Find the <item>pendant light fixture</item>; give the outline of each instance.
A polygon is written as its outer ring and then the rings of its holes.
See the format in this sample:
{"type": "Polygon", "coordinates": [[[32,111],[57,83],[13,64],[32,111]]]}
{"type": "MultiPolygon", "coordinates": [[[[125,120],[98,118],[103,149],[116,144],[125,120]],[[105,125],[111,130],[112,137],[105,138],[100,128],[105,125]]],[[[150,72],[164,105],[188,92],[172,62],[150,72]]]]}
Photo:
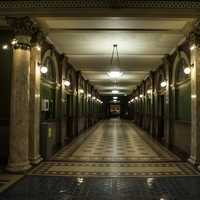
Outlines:
{"type": "Polygon", "coordinates": [[[123,74],[119,69],[120,65],[120,61],[119,57],[118,46],[119,45],[115,44],[114,43],[113,48],[111,59],[111,67],[112,65],[114,69],[112,69],[114,70],[107,73],[109,77],[113,79],[117,79],[121,77],[123,74]],[[116,55],[117,61],[117,65],[115,66],[114,67],[114,63],[115,53],[116,55]]]}

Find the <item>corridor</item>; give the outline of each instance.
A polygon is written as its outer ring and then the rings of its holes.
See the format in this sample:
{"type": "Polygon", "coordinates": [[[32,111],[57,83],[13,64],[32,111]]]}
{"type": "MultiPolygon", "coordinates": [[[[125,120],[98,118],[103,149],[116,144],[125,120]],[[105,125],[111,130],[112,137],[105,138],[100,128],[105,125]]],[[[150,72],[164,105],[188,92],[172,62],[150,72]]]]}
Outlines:
{"type": "Polygon", "coordinates": [[[84,200],[122,199],[151,200],[173,200],[177,199],[192,200],[197,200],[200,193],[197,186],[200,184],[199,173],[189,164],[180,160],[178,157],[162,146],[128,121],[116,118],[102,121],[98,123],[88,131],[83,134],[72,143],[53,156],[50,160],[43,162],[35,168],[30,171],[15,185],[2,194],[0,200],[21,199],[19,200],[40,199],[84,200]]]}
{"type": "Polygon", "coordinates": [[[0,0],[0,164],[0,200],[200,200],[200,91],[200,0],[72,0],[14,0],[0,0]]]}

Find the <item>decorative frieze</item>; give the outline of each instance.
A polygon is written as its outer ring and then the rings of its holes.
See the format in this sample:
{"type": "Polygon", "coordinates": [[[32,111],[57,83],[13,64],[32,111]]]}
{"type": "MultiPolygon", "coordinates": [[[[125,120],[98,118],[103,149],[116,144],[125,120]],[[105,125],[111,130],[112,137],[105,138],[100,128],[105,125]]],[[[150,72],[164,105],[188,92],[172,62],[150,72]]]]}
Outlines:
{"type": "Polygon", "coordinates": [[[43,8],[49,9],[56,8],[159,8],[180,9],[191,8],[196,9],[200,8],[200,2],[198,1],[192,0],[188,1],[174,0],[159,0],[161,1],[153,0],[86,0],[88,1],[82,0],[36,0],[32,1],[28,0],[20,1],[7,1],[3,0],[5,1],[0,1],[0,9],[27,9],[34,8],[32,9],[43,8]]]}

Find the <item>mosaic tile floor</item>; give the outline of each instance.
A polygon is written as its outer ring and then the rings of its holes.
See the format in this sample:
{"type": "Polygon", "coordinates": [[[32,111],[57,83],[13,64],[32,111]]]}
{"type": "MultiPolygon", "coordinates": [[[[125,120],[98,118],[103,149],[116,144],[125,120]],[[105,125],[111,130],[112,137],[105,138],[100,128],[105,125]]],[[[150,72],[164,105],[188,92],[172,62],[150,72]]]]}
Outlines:
{"type": "Polygon", "coordinates": [[[64,148],[64,149],[56,154],[52,159],[58,161],[85,161],[122,162],[156,162],[177,161],[180,159],[159,144],[143,133],[132,126],[130,122],[113,119],[114,120],[106,121],[98,127],[88,136],[86,140],[81,143],[77,141],[77,144],[73,144],[72,146],[64,148]]]}
{"type": "Polygon", "coordinates": [[[194,169],[191,165],[181,160],[162,146],[155,142],[141,131],[128,122],[116,120],[110,120],[99,124],[86,133],[82,135],[76,140],[54,156],[50,161],[43,162],[28,173],[25,177],[5,191],[0,194],[0,200],[95,200],[200,200],[200,189],[199,191],[200,179],[199,172],[194,169]]]}
{"type": "Polygon", "coordinates": [[[91,176],[100,177],[130,177],[155,176],[153,177],[160,176],[158,177],[165,176],[194,176],[200,174],[189,164],[185,162],[159,163],[98,163],[88,162],[90,163],[84,162],[44,162],[36,168],[29,174],[34,175],[42,175],[65,176],[76,176],[87,177],[91,176]]]}

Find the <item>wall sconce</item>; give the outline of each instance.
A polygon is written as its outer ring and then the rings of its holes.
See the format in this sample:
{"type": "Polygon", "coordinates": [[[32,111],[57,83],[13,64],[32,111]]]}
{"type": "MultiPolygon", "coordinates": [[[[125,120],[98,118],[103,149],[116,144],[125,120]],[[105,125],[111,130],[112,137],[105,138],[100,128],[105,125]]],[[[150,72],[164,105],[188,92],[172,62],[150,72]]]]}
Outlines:
{"type": "Polygon", "coordinates": [[[3,44],[2,47],[3,50],[8,50],[9,47],[8,44],[3,44]]]}
{"type": "Polygon", "coordinates": [[[84,92],[84,90],[82,89],[80,89],[80,93],[83,94],[84,92]]]}
{"type": "Polygon", "coordinates": [[[191,51],[195,49],[196,47],[196,45],[194,43],[190,48],[191,51]]]}
{"type": "Polygon", "coordinates": [[[184,68],[184,72],[187,76],[188,75],[191,73],[191,68],[194,67],[194,64],[193,64],[189,66],[187,66],[184,68]]]}
{"type": "Polygon", "coordinates": [[[184,68],[184,72],[187,76],[188,75],[191,73],[191,68],[189,66],[184,68]]]}
{"type": "Polygon", "coordinates": [[[150,88],[148,91],[147,89],[147,94],[151,94],[152,92],[152,90],[150,88]]]}
{"type": "Polygon", "coordinates": [[[48,68],[47,67],[42,65],[39,63],[38,64],[39,68],[40,66],[40,71],[42,74],[46,74],[48,72],[48,68]]]}
{"type": "Polygon", "coordinates": [[[162,88],[166,87],[167,85],[167,80],[166,82],[165,80],[161,82],[160,85],[162,88]]]}
{"type": "Polygon", "coordinates": [[[38,43],[35,47],[36,47],[37,51],[41,51],[41,47],[38,43]]]}
{"type": "Polygon", "coordinates": [[[18,40],[14,38],[13,38],[11,42],[11,46],[12,44],[13,46],[17,44],[18,42],[18,40]]]}
{"type": "Polygon", "coordinates": [[[69,80],[64,80],[64,82],[63,82],[66,87],[69,87],[71,84],[69,80]]]}

